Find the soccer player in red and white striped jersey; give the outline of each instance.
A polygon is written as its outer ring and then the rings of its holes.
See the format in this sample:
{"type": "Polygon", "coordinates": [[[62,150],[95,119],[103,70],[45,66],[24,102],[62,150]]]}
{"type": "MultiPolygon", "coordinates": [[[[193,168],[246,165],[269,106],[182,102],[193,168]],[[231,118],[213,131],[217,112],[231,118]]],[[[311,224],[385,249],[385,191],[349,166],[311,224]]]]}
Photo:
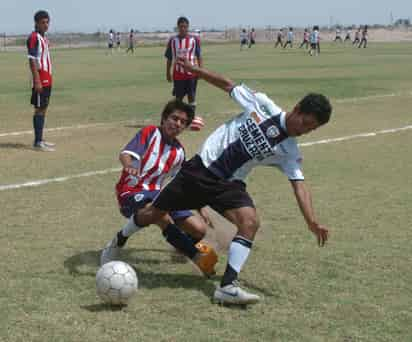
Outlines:
{"type": "Polygon", "coordinates": [[[31,103],[34,107],[33,125],[35,138],[34,141],[34,149],[42,151],[54,151],[54,144],[43,141],[43,130],[45,121],[45,117],[50,100],[52,85],[52,67],[49,49],[49,43],[45,34],[48,30],[50,18],[46,11],[41,10],[35,13],[34,17],[35,25],[35,29],[27,39],[27,44],[29,64],[33,80],[33,85],[31,99],[31,103]]]}
{"type": "Polygon", "coordinates": [[[183,58],[189,61],[194,65],[202,66],[203,62],[201,54],[201,49],[199,36],[189,34],[189,20],[185,17],[179,17],[177,23],[178,35],[174,36],[169,39],[165,53],[166,61],[166,77],[169,83],[173,81],[173,94],[177,99],[182,100],[187,94],[188,101],[195,111],[196,106],[197,75],[187,71],[178,64],[176,63],[179,58],[183,58]]]}
{"type": "MultiPolygon", "coordinates": [[[[116,192],[121,214],[129,219],[127,223],[116,235],[103,251],[101,257],[101,264],[114,260],[118,257],[119,249],[123,247],[130,236],[142,228],[137,225],[135,217],[139,211],[151,202],[158,194],[162,186],[169,177],[175,177],[185,159],[185,152],[177,137],[192,121],[194,114],[192,107],[178,100],[173,100],[166,105],[162,113],[160,126],[147,126],[141,129],[136,135],[124,148],[120,153],[120,159],[123,169],[120,179],[116,186],[116,192]]],[[[172,212],[161,220],[155,223],[161,228],[166,239],[171,245],[196,262],[204,262],[204,256],[212,257],[214,261],[210,271],[205,273],[213,273],[213,266],[217,260],[216,253],[203,244],[195,246],[204,237],[206,230],[206,224],[200,217],[192,215],[189,210],[182,210],[172,212]],[[205,247],[209,252],[204,253],[205,247]]]]}

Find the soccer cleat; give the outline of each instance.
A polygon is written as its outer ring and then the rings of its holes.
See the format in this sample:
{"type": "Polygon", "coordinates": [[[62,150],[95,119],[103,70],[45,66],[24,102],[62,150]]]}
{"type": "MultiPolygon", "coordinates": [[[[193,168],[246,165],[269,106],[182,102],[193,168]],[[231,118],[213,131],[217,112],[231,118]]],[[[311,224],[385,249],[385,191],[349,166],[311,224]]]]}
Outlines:
{"type": "Polygon", "coordinates": [[[215,291],[213,299],[215,303],[226,304],[234,304],[238,305],[253,304],[259,302],[260,298],[259,296],[248,292],[243,290],[238,284],[234,283],[222,287],[218,286],[215,291]]]}
{"type": "Polygon", "coordinates": [[[55,150],[54,148],[45,144],[46,143],[42,141],[38,143],[37,143],[33,146],[34,150],[38,151],[47,152],[54,152],[55,150]]]}
{"type": "Polygon", "coordinates": [[[52,148],[56,146],[56,144],[51,142],[48,142],[43,140],[42,142],[45,146],[50,147],[52,148]]]}
{"type": "Polygon", "coordinates": [[[196,256],[193,261],[202,272],[205,276],[209,277],[215,275],[216,273],[214,266],[215,266],[218,260],[218,256],[213,248],[203,243],[200,242],[196,244],[196,248],[200,251],[196,256]]]}
{"type": "Polygon", "coordinates": [[[118,246],[118,240],[116,235],[106,246],[102,251],[101,253],[100,260],[100,264],[103,265],[111,261],[118,260],[118,259],[120,252],[120,248],[122,248],[118,246]]]}

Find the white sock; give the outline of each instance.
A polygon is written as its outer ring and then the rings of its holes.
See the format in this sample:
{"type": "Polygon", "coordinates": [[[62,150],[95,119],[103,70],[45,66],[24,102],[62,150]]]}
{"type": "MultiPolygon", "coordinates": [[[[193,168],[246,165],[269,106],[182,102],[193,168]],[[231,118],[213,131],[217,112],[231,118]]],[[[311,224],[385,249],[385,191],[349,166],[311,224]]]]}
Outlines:
{"type": "Polygon", "coordinates": [[[230,246],[228,256],[228,262],[231,267],[238,273],[240,272],[247,259],[249,255],[252,244],[253,242],[237,235],[233,240],[230,246]]]}
{"type": "Polygon", "coordinates": [[[134,215],[132,215],[129,219],[127,223],[125,224],[121,230],[121,232],[124,237],[128,237],[135,233],[141,229],[143,228],[136,225],[134,221],[134,215]]]}

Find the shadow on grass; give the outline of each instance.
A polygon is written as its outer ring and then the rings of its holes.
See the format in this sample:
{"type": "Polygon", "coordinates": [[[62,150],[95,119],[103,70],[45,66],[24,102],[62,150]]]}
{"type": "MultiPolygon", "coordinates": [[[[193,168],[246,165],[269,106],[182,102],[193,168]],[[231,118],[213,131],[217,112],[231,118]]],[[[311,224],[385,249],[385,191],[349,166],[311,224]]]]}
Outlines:
{"type": "Polygon", "coordinates": [[[81,308],[91,312],[114,311],[112,312],[115,312],[120,311],[128,305],[112,305],[101,303],[100,304],[82,305],[81,308]]]}
{"type": "MultiPolygon", "coordinates": [[[[91,269],[84,270],[84,266],[99,268],[100,266],[100,258],[101,250],[96,251],[88,251],[79,253],[68,258],[64,261],[64,267],[74,276],[95,276],[95,270],[89,270],[91,269]]],[[[134,264],[151,265],[157,265],[166,263],[170,263],[173,261],[161,260],[157,258],[143,257],[139,255],[148,252],[153,252],[160,253],[171,254],[171,252],[166,250],[158,249],[126,249],[121,251],[121,255],[120,259],[125,262],[129,263],[135,268],[134,264]],[[136,251],[139,254],[136,258],[136,251]]]]}
{"type": "MultiPolygon", "coordinates": [[[[173,257],[174,253],[170,251],[162,249],[126,249],[122,251],[121,259],[131,265],[137,272],[139,279],[139,286],[148,289],[154,289],[162,287],[175,288],[196,288],[203,292],[206,296],[211,296],[215,289],[215,284],[211,281],[217,281],[221,278],[217,276],[207,279],[200,275],[195,274],[177,273],[167,273],[150,270],[151,266],[163,264],[175,264],[172,260],[144,256],[145,253],[157,253],[169,255],[173,257]]],[[[99,259],[101,251],[87,251],[72,256],[66,259],[63,266],[74,276],[86,276],[95,277],[96,272],[100,265],[99,259]]],[[[258,291],[266,296],[274,296],[273,293],[250,282],[242,279],[240,283],[252,290],[258,291]]],[[[195,268],[188,263],[188,271],[195,268]]]]}
{"type": "Polygon", "coordinates": [[[11,149],[28,150],[32,150],[32,146],[30,145],[19,143],[14,143],[7,142],[3,143],[0,143],[0,149],[11,149]]]}

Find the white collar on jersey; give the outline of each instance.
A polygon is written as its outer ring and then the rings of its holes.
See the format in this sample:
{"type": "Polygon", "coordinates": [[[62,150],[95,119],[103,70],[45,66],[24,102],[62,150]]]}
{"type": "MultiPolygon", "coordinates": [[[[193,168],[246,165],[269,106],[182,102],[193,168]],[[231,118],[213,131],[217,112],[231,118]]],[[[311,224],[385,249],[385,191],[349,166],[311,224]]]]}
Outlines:
{"type": "Polygon", "coordinates": [[[287,133],[286,120],[286,114],[285,112],[281,112],[280,117],[280,124],[282,129],[287,133]]]}

